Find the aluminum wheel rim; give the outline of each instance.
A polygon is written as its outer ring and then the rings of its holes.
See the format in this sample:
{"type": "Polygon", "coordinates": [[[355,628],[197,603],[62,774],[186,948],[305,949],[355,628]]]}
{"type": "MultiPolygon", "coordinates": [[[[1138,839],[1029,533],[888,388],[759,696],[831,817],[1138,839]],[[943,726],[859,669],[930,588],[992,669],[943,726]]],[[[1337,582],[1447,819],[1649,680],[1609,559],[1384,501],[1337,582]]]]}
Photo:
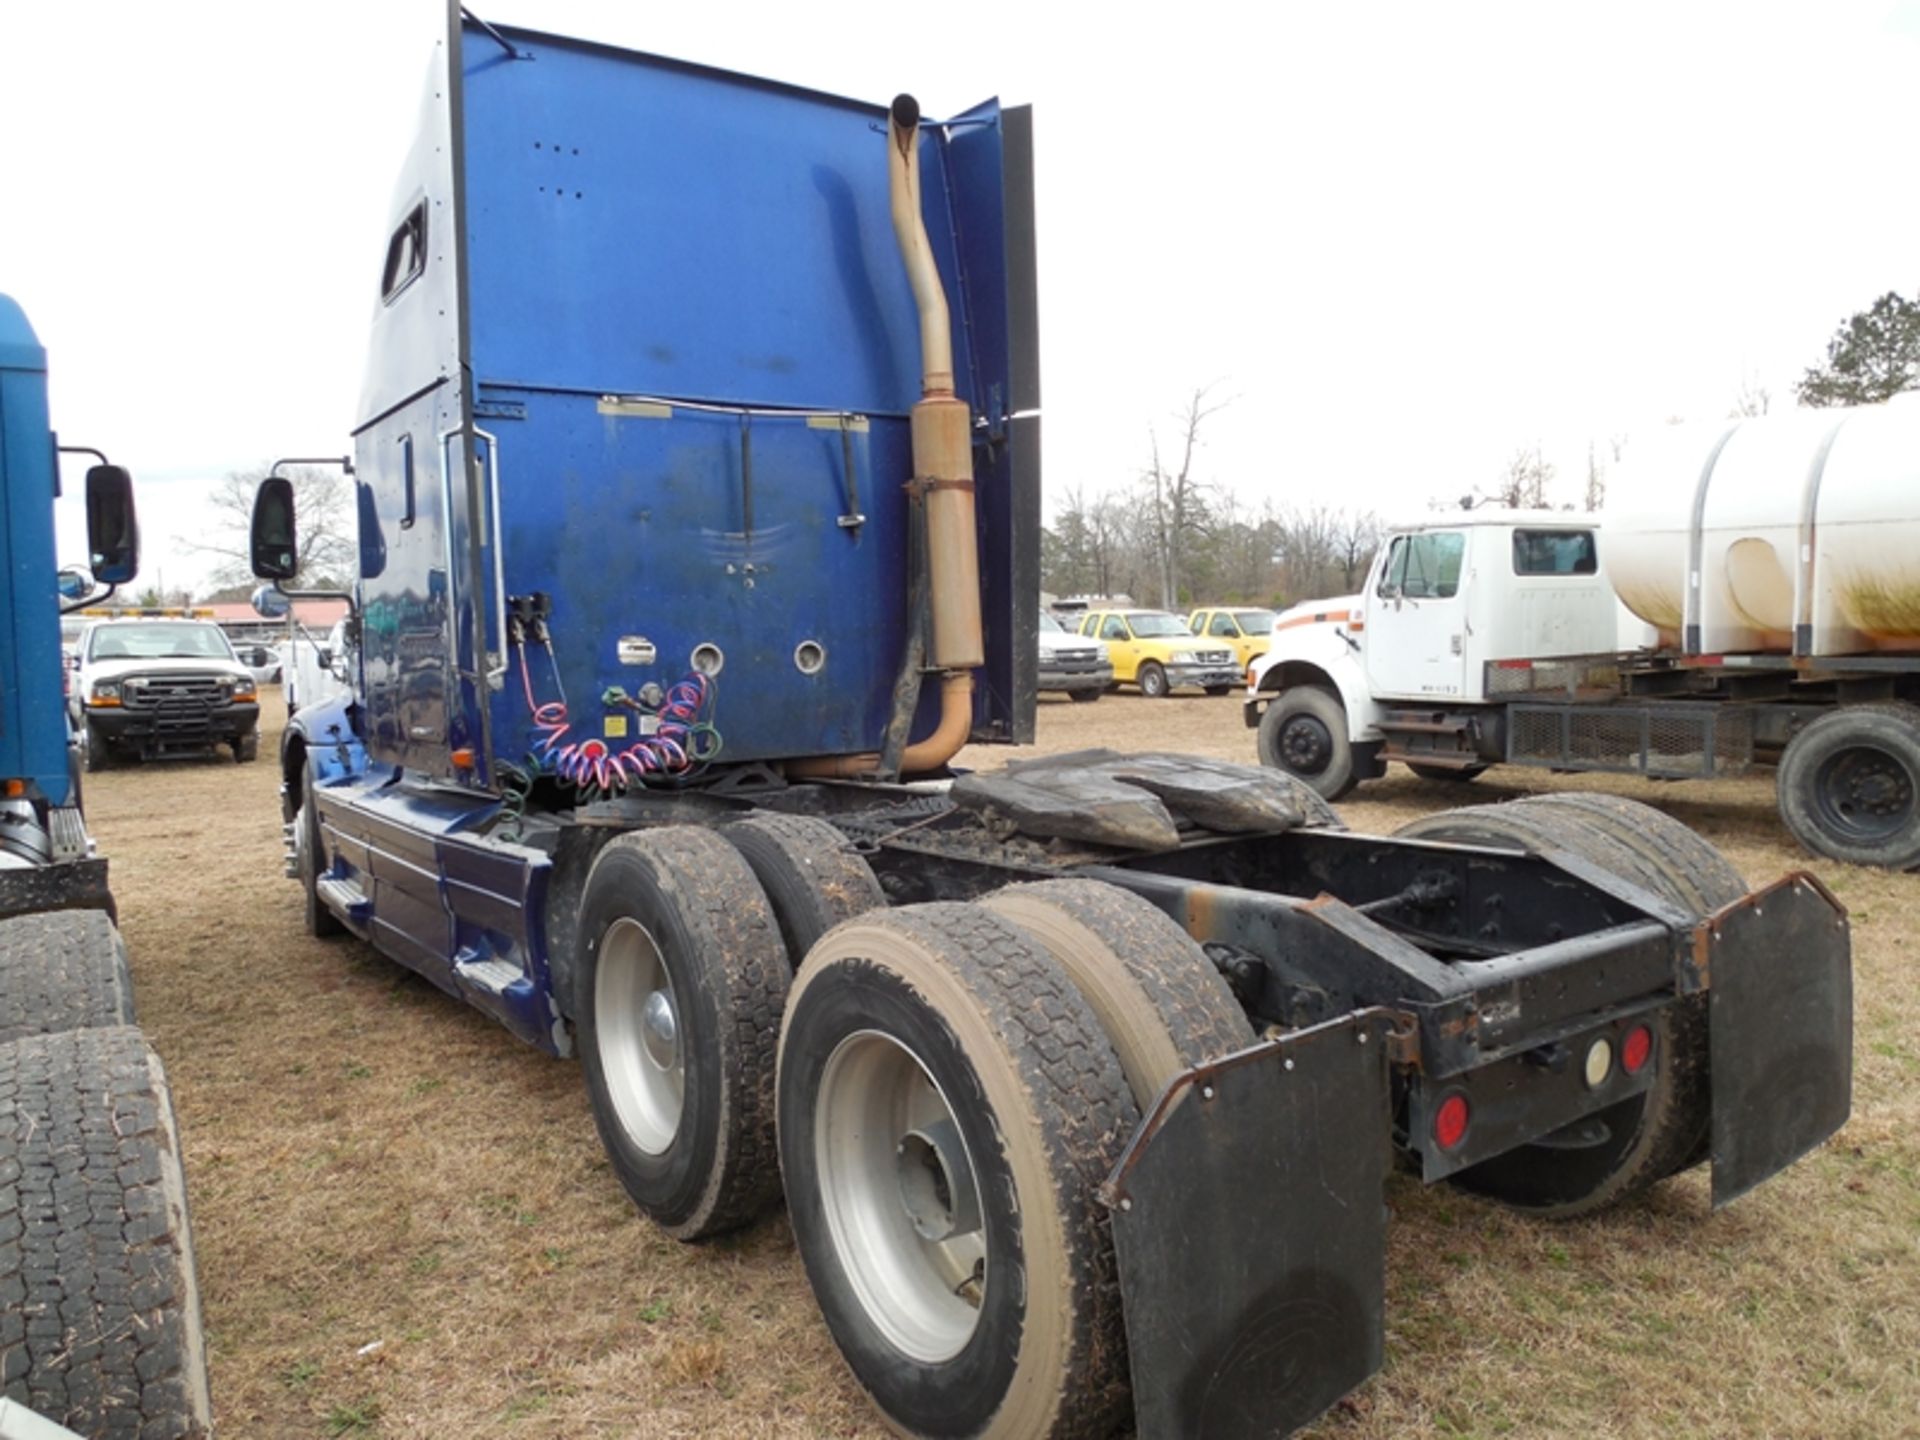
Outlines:
{"type": "Polygon", "coordinates": [[[976,1330],[988,1280],[988,1256],[977,1181],[951,1106],[918,1057],[890,1035],[866,1029],[843,1038],[825,1064],[815,1102],[815,1163],[820,1202],[839,1264],[865,1315],[896,1349],[922,1363],[944,1363],[964,1349],[976,1330]],[[940,1177],[949,1215],[970,1226],[944,1239],[929,1239],[917,1225],[914,1204],[925,1196],[910,1189],[921,1168],[940,1177]],[[930,1158],[923,1136],[942,1136],[949,1146],[930,1158]]]}
{"type": "Polygon", "coordinates": [[[595,981],[595,1023],[601,1065],[614,1112],[632,1144],[651,1156],[664,1153],[675,1139],[684,1107],[685,1067],[678,1009],[672,979],[659,948],[649,931],[636,920],[623,917],[613,922],[602,939],[595,981]]]}

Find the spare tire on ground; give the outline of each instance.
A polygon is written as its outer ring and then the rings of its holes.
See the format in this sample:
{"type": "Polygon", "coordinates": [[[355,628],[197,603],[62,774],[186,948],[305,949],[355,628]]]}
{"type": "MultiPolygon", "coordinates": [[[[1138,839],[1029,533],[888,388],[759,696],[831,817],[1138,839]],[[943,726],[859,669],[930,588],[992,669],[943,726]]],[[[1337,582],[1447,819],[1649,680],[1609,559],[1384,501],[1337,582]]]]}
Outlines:
{"type": "Polygon", "coordinates": [[[121,1026],[22,1038],[0,1047],[0,1345],[0,1394],[94,1440],[199,1440],[211,1433],[211,1411],[176,1119],[162,1066],[137,1027],[121,1026]]]}
{"type": "Polygon", "coordinates": [[[76,1029],[133,1024],[133,993],[124,941],[108,916],[100,910],[73,910],[24,915],[0,921],[0,1042],[76,1029]]]}

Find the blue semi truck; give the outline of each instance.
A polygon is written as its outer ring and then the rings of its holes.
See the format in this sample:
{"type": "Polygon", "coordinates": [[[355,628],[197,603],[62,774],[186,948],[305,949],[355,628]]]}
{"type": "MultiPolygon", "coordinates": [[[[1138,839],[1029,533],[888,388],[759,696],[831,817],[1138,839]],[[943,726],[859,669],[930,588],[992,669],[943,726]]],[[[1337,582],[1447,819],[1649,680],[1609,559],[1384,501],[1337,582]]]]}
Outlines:
{"type": "Polygon", "coordinates": [[[138,572],[138,530],[130,476],[95,450],[58,444],[49,424],[47,357],[19,304],[0,293],[0,788],[0,1298],[0,1436],[199,1440],[211,1433],[211,1416],[178,1130],[165,1073],[135,1021],[132,985],[107,875],[83,821],[79,753],[64,695],[59,613],[94,603],[138,572]],[[62,452],[96,457],[84,480],[90,568],[56,572],[55,517],[62,452]]]}
{"type": "MultiPolygon", "coordinates": [[[[1031,112],[993,102],[930,122],[906,95],[885,107],[480,20],[453,6],[368,292],[375,319],[353,450],[360,519],[352,694],[295,715],[282,748],[287,854],[314,934],[350,931],[556,1056],[577,1056],[612,1169],[646,1215],[688,1241],[750,1223],[782,1196],[828,1328],[889,1423],[906,1434],[975,1435],[1276,1435],[1306,1423],[1379,1367],[1384,1343],[1384,1181],[1390,1162],[1540,1215],[1586,1215],[1709,1160],[1716,1204],[1754,1187],[1833,1133],[1849,1111],[1851,969],[1844,911],[1806,874],[1751,890],[1715,850],[1666,816],[1607,797],[1551,797],[1430,817],[1396,838],[1355,835],[1290,776],[1180,756],[1085,751],[966,774],[951,765],[960,746],[1032,739],[1040,479],[1031,112]]],[[[267,480],[254,508],[255,572],[291,588],[300,550],[289,487],[267,480]]]]}

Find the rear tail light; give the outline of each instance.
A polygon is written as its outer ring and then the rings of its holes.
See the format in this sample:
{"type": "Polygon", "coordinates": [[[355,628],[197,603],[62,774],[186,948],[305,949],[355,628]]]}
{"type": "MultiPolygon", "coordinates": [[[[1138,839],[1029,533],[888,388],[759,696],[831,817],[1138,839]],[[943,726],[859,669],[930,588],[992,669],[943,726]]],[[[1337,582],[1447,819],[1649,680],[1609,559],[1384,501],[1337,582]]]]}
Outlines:
{"type": "Polygon", "coordinates": [[[1637,1025],[1628,1032],[1621,1046],[1621,1065],[1628,1075],[1638,1074],[1646,1065],[1652,1056],[1653,1040],[1650,1028],[1645,1025],[1637,1025]]]}
{"type": "Polygon", "coordinates": [[[1432,1123],[1433,1139],[1442,1151],[1457,1149],[1465,1137],[1470,1119],[1470,1108],[1465,1095],[1456,1092],[1446,1096],[1435,1110],[1432,1123]]]}

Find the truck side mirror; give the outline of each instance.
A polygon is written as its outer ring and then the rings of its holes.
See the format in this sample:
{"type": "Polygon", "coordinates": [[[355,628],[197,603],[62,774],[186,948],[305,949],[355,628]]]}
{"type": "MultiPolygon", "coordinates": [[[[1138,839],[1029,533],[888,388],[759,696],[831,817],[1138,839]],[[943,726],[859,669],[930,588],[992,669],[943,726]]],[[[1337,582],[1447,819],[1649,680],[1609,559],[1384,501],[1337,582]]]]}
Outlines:
{"type": "Polygon", "coordinates": [[[292,482],[284,477],[268,477],[260,483],[252,512],[250,534],[250,556],[253,573],[259,578],[278,582],[292,579],[299,572],[292,482]]]}
{"type": "Polygon", "coordinates": [[[90,564],[96,583],[113,585],[131,582],[138,572],[139,540],[131,476],[124,468],[104,464],[91,467],[85,477],[86,507],[90,564]]]}
{"type": "Polygon", "coordinates": [[[75,601],[90,596],[97,587],[91,578],[85,571],[75,568],[65,568],[57,572],[56,581],[57,592],[61,599],[75,601]]]}

